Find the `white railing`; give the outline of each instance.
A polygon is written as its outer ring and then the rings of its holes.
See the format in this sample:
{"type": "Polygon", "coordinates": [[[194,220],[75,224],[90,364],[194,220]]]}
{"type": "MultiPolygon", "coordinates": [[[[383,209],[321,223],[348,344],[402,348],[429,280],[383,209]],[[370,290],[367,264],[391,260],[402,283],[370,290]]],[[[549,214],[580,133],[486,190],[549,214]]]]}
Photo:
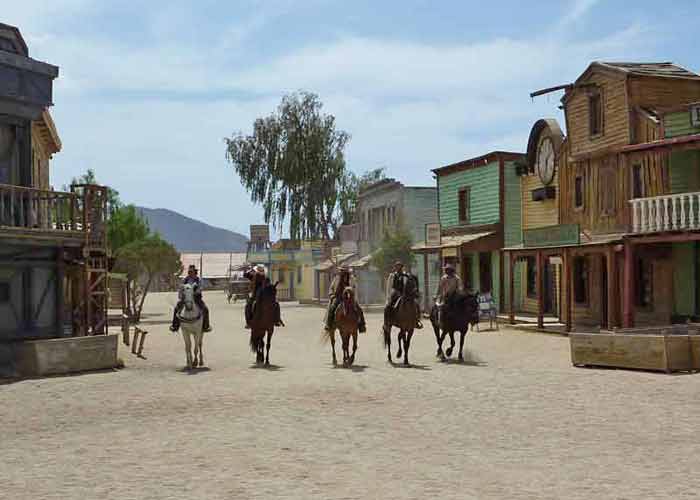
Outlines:
{"type": "Polygon", "coordinates": [[[630,200],[632,211],[632,233],[640,233],[700,229],[700,192],[682,193],[630,200]]]}

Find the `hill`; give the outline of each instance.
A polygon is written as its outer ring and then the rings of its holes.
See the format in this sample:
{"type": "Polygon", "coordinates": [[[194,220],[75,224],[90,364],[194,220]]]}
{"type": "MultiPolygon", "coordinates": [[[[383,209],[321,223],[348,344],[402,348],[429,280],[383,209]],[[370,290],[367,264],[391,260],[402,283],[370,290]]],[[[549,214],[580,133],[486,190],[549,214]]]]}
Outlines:
{"type": "Polygon", "coordinates": [[[150,228],[176,247],[181,252],[246,252],[248,238],[241,234],[212,226],[167,209],[153,209],[142,207],[136,207],[148,222],[150,228]]]}

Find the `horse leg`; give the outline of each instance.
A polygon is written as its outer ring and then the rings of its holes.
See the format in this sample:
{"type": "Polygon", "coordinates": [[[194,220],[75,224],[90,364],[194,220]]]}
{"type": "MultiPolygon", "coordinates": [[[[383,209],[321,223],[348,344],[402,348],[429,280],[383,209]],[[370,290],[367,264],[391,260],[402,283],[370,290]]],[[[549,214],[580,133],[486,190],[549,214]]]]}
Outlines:
{"type": "Polygon", "coordinates": [[[350,354],[349,364],[352,365],[354,364],[355,356],[357,349],[357,341],[358,335],[357,331],[352,332],[353,348],[351,356],[350,354]]]}
{"type": "Polygon", "coordinates": [[[410,365],[408,355],[410,347],[411,339],[413,335],[413,330],[408,330],[405,336],[404,361],[405,366],[406,365],[410,365]]]}
{"type": "Polygon", "coordinates": [[[465,339],[467,334],[467,330],[461,330],[460,333],[460,343],[459,354],[458,359],[463,362],[464,361],[463,350],[465,339]]]}
{"type": "Polygon", "coordinates": [[[348,367],[349,363],[349,333],[341,331],[341,335],[343,355],[343,365],[348,367]]]}
{"type": "Polygon", "coordinates": [[[185,345],[186,355],[186,368],[191,370],[192,366],[191,341],[189,332],[183,329],[182,334],[185,345]]]}
{"type": "Polygon", "coordinates": [[[387,348],[387,358],[389,363],[393,365],[393,362],[391,352],[391,328],[387,329],[386,325],[381,328],[383,328],[383,332],[385,339],[385,344],[387,348]]]}
{"type": "Polygon", "coordinates": [[[268,366],[270,365],[269,356],[270,349],[271,345],[271,339],[273,332],[271,328],[267,333],[267,341],[266,350],[265,365],[268,366]]]}
{"type": "Polygon", "coordinates": [[[451,343],[450,347],[446,350],[446,353],[447,357],[451,357],[455,346],[454,332],[450,330],[449,334],[451,343]]]}
{"type": "Polygon", "coordinates": [[[442,353],[442,344],[441,340],[440,331],[438,328],[434,328],[434,332],[436,340],[436,343],[438,346],[436,353],[436,357],[441,357],[442,353]]]}
{"type": "Polygon", "coordinates": [[[446,361],[447,359],[444,352],[443,353],[442,345],[444,341],[445,336],[447,335],[447,332],[443,330],[440,336],[439,342],[438,345],[438,350],[440,358],[442,361],[446,361]]]}
{"type": "Polygon", "coordinates": [[[398,350],[396,356],[396,357],[400,359],[403,355],[402,351],[403,347],[403,342],[405,338],[405,330],[401,329],[398,335],[398,350]]]}
{"type": "Polygon", "coordinates": [[[203,338],[204,334],[200,331],[199,336],[198,334],[199,355],[199,366],[204,366],[203,351],[203,338]]]}
{"type": "Polygon", "coordinates": [[[330,331],[330,338],[332,349],[332,361],[334,366],[338,365],[337,364],[337,361],[335,349],[335,329],[334,329],[330,331]]]}

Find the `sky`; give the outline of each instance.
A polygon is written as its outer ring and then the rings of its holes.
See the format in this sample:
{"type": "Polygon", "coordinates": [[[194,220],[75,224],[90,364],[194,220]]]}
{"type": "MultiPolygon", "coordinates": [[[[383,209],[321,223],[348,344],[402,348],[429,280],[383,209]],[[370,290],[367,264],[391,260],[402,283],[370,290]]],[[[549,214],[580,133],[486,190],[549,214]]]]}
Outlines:
{"type": "Polygon", "coordinates": [[[317,93],[339,128],[352,135],[346,150],[347,167],[358,173],[384,166],[389,176],[409,185],[435,185],[430,169],[497,150],[524,151],[531,126],[539,118],[557,117],[564,130],[558,94],[530,99],[531,91],[574,81],[592,61],[672,61],[696,72],[700,71],[700,43],[697,38],[698,5],[696,0],[662,3],[644,0],[496,1],[398,1],[167,0],[131,1],[83,0],[1,0],[0,21],[20,27],[33,58],[59,66],[59,77],[54,83],[53,116],[64,146],[52,162],[51,182],[57,189],[92,167],[99,182],[117,188],[123,201],[153,208],[167,208],[204,222],[247,234],[249,224],[263,223],[261,207],[253,205],[226,157],[224,138],[238,132],[250,133],[254,119],[272,113],[284,94],[301,89],[317,93]]]}

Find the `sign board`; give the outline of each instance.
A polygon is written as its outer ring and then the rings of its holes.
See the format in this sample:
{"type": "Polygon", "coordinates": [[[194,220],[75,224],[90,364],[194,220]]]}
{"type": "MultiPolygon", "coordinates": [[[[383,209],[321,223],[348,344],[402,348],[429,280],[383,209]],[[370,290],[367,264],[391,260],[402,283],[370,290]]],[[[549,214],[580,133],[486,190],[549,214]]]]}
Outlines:
{"type": "Polygon", "coordinates": [[[549,226],[533,229],[523,230],[523,242],[525,247],[550,247],[570,245],[576,245],[580,244],[580,229],[578,224],[561,224],[559,225],[549,226]]]}
{"type": "Polygon", "coordinates": [[[426,246],[441,246],[441,223],[426,223],[425,226],[425,242],[426,246]]]}
{"type": "Polygon", "coordinates": [[[250,225],[250,241],[253,243],[266,242],[270,241],[270,233],[268,225],[250,225]]]}
{"type": "Polygon", "coordinates": [[[690,120],[691,126],[696,127],[700,127],[700,104],[695,104],[690,106],[690,120]]]}
{"type": "Polygon", "coordinates": [[[447,248],[443,248],[442,251],[442,256],[443,258],[450,257],[457,257],[458,255],[458,248],[456,247],[451,247],[447,248]]]}

